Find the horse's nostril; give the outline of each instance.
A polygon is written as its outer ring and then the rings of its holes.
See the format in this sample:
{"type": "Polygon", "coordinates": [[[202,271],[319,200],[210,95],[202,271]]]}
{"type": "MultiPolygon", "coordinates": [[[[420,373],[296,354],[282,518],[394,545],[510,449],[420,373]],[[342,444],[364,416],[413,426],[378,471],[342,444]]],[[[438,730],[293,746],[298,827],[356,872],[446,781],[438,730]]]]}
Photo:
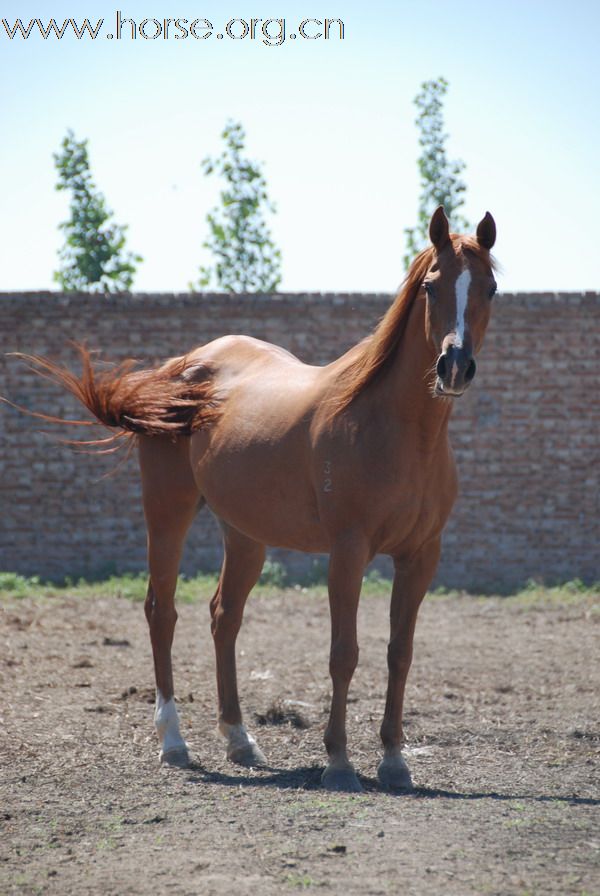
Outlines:
{"type": "Polygon", "coordinates": [[[437,374],[440,379],[444,379],[446,372],[447,367],[446,366],[446,354],[441,354],[438,359],[436,366],[436,370],[437,374]]]}
{"type": "Polygon", "coordinates": [[[468,364],[465,371],[464,377],[466,382],[470,382],[475,375],[476,369],[476,363],[474,359],[471,359],[468,364]]]}

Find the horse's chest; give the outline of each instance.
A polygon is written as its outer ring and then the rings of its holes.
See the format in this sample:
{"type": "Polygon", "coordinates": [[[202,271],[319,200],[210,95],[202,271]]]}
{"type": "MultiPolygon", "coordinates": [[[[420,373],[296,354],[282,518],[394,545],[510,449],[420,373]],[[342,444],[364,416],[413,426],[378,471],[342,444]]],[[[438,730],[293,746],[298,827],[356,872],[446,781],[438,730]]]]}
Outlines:
{"type": "Polygon", "coordinates": [[[440,534],[448,518],[456,496],[456,475],[452,458],[448,457],[432,468],[402,472],[390,477],[388,498],[382,506],[383,516],[379,533],[379,544],[375,550],[384,553],[410,553],[432,538],[440,534]]]}

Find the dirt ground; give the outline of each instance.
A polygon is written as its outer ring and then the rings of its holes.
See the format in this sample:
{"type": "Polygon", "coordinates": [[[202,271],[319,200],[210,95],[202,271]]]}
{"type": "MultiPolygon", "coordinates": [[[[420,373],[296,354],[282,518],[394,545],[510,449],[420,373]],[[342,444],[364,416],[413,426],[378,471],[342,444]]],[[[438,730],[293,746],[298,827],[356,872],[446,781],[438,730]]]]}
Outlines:
{"type": "Polygon", "coordinates": [[[379,756],[378,728],[383,710],[388,599],[365,596],[360,609],[361,660],[351,690],[349,725],[351,752],[366,792],[362,795],[329,794],[318,787],[324,760],[322,737],[329,700],[327,603],[324,598],[292,591],[251,597],[239,643],[239,673],[245,717],[272,765],[267,770],[247,771],[226,763],[223,744],[215,735],[215,684],[206,601],[181,606],[174,655],[182,726],[195,758],[188,770],[160,768],[152,725],[153,678],[150,648],[141,605],[123,599],[62,597],[11,599],[0,604],[0,894],[228,894],[261,896],[310,890],[361,896],[368,894],[600,894],[600,827],[598,611],[591,598],[546,607],[497,598],[429,597],[421,612],[407,697],[407,755],[417,790],[410,795],[394,796],[380,791],[374,775],[379,756]]]}

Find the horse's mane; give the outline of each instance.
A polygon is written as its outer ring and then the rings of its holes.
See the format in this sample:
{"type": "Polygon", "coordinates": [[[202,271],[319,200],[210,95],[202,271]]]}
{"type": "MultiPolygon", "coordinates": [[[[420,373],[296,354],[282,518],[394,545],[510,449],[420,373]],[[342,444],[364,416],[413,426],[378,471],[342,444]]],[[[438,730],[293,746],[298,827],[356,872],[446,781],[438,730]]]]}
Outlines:
{"type": "MultiPolygon", "coordinates": [[[[392,304],[371,335],[360,344],[361,351],[353,352],[348,364],[341,373],[336,392],[332,399],[332,413],[337,413],[349,405],[357,396],[386,370],[403,340],[409,315],[421,287],[423,281],[434,260],[436,250],[431,246],[418,254],[412,264],[392,304]]],[[[474,236],[451,234],[452,247],[455,253],[465,252],[474,255],[483,262],[490,272],[495,269],[495,261],[486,249],[482,248],[474,236]]]]}

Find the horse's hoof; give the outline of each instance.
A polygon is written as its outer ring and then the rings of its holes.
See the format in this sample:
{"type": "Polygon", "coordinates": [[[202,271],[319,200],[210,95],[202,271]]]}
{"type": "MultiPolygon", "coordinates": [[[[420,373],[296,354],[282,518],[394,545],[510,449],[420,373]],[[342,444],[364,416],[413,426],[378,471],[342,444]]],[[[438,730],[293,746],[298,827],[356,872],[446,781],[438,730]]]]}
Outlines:
{"type": "Polygon", "coordinates": [[[162,765],[178,768],[187,768],[190,764],[190,757],[187,748],[175,748],[165,751],[161,751],[160,756],[160,761],[162,765]]]}
{"type": "Polygon", "coordinates": [[[413,785],[410,772],[406,763],[402,756],[396,756],[383,759],[378,767],[377,774],[381,786],[386,790],[396,792],[407,792],[413,790],[413,785]]]}
{"type": "Polygon", "coordinates": [[[321,783],[324,788],[333,792],[362,793],[363,789],[356,774],[353,769],[339,769],[327,767],[324,771],[321,778],[321,783]]]}
{"type": "Polygon", "coordinates": [[[266,758],[256,743],[252,742],[246,744],[233,747],[227,751],[227,758],[234,763],[246,767],[262,767],[267,766],[267,762],[266,758]]]}

